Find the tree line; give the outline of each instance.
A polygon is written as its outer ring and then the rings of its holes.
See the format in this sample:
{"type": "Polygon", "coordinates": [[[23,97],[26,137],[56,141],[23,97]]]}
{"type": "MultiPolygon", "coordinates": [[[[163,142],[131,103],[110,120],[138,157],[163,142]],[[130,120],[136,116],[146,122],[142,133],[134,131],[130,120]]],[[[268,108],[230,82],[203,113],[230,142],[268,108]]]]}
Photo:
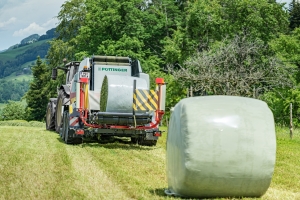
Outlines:
{"type": "MultiPolygon", "coordinates": [[[[299,54],[300,34],[298,18],[299,1],[292,1],[287,10],[284,5],[273,0],[151,0],[72,0],[64,2],[58,15],[59,23],[56,30],[59,37],[50,42],[50,46],[47,56],[47,65],[43,66],[44,72],[40,77],[48,77],[48,81],[42,82],[39,88],[30,88],[26,96],[41,101],[44,111],[43,115],[32,114],[32,119],[42,120],[46,109],[46,102],[39,100],[38,95],[34,91],[39,90],[48,97],[55,96],[56,86],[63,82],[62,73],[57,82],[49,81],[52,68],[61,65],[64,58],[68,60],[80,60],[84,57],[94,55],[112,55],[127,56],[141,61],[144,71],[150,74],[152,80],[156,77],[164,77],[168,83],[167,96],[167,108],[169,109],[185,96],[189,89],[192,93],[200,95],[235,95],[261,99],[267,102],[273,112],[277,123],[286,124],[289,120],[281,117],[288,114],[288,103],[293,102],[296,109],[294,113],[295,123],[299,123],[300,107],[298,100],[300,96],[299,83],[299,54]]],[[[27,109],[34,110],[38,108],[29,103],[27,109]]],[[[33,83],[41,78],[35,76],[33,83]]]]}
{"type": "Polygon", "coordinates": [[[0,79],[0,103],[7,103],[10,101],[8,100],[16,101],[20,101],[21,99],[29,89],[29,85],[30,81],[23,80],[21,81],[17,81],[13,80],[7,81],[3,79],[0,79]]]}

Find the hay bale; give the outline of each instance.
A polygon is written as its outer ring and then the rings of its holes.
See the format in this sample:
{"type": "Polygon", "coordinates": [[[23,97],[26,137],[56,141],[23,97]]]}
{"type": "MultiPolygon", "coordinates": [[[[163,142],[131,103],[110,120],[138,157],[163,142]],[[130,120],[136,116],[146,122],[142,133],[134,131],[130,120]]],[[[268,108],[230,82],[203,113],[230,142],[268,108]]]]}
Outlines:
{"type": "Polygon", "coordinates": [[[100,111],[103,112],[113,112],[128,113],[132,113],[133,109],[132,104],[133,106],[133,83],[135,79],[136,81],[136,89],[148,89],[148,87],[147,82],[143,79],[136,77],[125,76],[113,75],[107,75],[104,79],[102,84],[100,100],[100,111]]]}
{"type": "Polygon", "coordinates": [[[204,97],[194,97],[181,100],[175,107],[170,120],[168,132],[167,145],[167,167],[168,189],[165,193],[186,197],[198,198],[217,197],[258,197],[264,194],[269,187],[274,169],[276,153],[276,142],[275,129],[273,115],[265,102],[249,98],[226,96],[208,96],[204,97]]]}

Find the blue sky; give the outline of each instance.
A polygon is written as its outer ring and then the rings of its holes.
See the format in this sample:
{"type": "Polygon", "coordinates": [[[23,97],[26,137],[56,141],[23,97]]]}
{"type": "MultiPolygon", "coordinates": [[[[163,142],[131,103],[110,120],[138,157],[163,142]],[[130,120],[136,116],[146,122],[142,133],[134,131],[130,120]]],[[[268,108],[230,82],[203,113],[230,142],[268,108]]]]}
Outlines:
{"type": "MultiPolygon", "coordinates": [[[[21,40],[26,37],[36,33],[40,35],[44,34],[48,30],[55,27],[58,22],[56,18],[61,6],[66,0],[4,0],[0,0],[0,51],[6,49],[15,44],[20,43],[21,40]]],[[[292,0],[276,0],[279,2],[286,3],[290,3],[292,0]]]]}
{"type": "Polygon", "coordinates": [[[11,46],[20,42],[24,38],[32,34],[36,33],[42,35],[48,30],[55,27],[58,22],[56,18],[61,6],[65,1],[65,0],[6,0],[0,0],[0,50],[4,50],[11,46]]]}

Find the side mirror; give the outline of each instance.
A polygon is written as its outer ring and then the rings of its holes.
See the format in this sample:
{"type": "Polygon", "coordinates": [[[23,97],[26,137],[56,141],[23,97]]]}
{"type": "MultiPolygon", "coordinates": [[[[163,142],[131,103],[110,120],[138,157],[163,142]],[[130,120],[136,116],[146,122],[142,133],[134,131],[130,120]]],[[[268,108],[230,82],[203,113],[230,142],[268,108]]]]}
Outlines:
{"type": "Polygon", "coordinates": [[[52,75],[51,76],[52,80],[56,80],[57,76],[57,68],[53,68],[52,71],[52,75]]]}

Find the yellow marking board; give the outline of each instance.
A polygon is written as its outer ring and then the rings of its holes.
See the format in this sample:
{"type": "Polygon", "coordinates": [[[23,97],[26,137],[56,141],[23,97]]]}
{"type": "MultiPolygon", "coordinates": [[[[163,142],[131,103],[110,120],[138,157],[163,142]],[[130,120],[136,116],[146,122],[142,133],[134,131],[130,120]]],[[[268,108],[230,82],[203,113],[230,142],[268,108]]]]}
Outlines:
{"type": "Polygon", "coordinates": [[[158,95],[156,91],[152,90],[150,90],[136,89],[133,96],[133,109],[136,111],[140,111],[138,110],[144,111],[148,111],[157,110],[158,108],[158,95]]]}

